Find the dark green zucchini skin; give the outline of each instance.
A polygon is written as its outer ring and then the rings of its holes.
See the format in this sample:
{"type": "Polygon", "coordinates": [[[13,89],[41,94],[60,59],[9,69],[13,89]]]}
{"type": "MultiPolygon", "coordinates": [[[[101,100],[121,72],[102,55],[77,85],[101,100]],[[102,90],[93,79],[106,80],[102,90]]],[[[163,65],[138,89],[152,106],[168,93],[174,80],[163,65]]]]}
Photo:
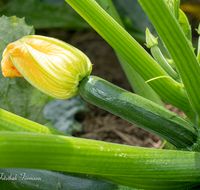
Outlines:
{"type": "Polygon", "coordinates": [[[165,139],[172,144],[178,148],[185,148],[189,147],[195,143],[197,139],[197,134],[194,127],[191,122],[159,105],[140,96],[133,93],[129,92],[110,83],[104,80],[94,76],[88,76],[81,81],[79,85],[79,93],[84,99],[90,103],[108,111],[136,125],[165,139]]]}

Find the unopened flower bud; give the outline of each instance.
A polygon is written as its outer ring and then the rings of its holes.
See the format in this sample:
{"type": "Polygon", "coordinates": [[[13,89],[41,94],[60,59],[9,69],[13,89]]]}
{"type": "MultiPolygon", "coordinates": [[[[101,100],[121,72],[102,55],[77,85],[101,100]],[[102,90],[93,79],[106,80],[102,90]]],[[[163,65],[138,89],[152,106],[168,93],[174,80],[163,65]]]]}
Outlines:
{"type": "Polygon", "coordinates": [[[79,50],[72,46],[66,43],[56,39],[42,36],[33,35],[31,36],[26,36],[17,41],[12,43],[8,45],[3,54],[3,59],[1,63],[2,71],[4,77],[23,77],[32,85],[46,94],[52,97],[59,99],[66,99],[78,94],[78,88],[79,82],[86,76],[90,75],[92,67],[92,65],[88,57],[79,50]]]}
{"type": "Polygon", "coordinates": [[[151,48],[158,45],[157,38],[154,37],[150,32],[148,28],[146,28],[146,46],[149,48],[151,48]]]}

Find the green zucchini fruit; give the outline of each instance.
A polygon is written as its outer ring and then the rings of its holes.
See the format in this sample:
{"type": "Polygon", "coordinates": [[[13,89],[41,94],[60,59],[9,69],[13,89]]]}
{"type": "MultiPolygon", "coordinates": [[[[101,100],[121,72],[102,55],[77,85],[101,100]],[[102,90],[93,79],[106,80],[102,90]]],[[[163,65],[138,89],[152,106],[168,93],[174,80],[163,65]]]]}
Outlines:
{"type": "Polygon", "coordinates": [[[197,138],[197,134],[194,127],[192,123],[186,119],[172,112],[153,102],[133,93],[129,92],[110,83],[104,80],[94,76],[88,76],[81,81],[79,85],[79,93],[86,101],[110,112],[136,125],[165,139],[172,144],[178,148],[186,148],[192,146],[196,142],[197,138]]]}

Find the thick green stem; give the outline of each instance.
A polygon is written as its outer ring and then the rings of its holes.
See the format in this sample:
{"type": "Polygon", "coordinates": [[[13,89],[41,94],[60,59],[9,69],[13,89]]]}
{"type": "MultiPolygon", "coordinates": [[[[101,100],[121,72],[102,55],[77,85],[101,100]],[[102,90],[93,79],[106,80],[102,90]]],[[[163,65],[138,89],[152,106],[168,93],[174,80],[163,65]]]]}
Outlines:
{"type": "Polygon", "coordinates": [[[198,35],[199,33],[198,41],[197,54],[197,59],[200,65],[200,23],[197,30],[198,35]]]}
{"type": "Polygon", "coordinates": [[[60,132],[49,128],[43,125],[41,125],[32,121],[29,120],[16,115],[12,113],[6,111],[2,109],[0,109],[0,131],[10,131],[25,132],[38,133],[49,134],[62,135],[66,135],[60,132]]]}
{"type": "Polygon", "coordinates": [[[181,83],[181,79],[178,73],[173,70],[173,69],[168,63],[162,54],[158,46],[154,46],[150,48],[150,50],[152,54],[155,59],[160,65],[169,75],[170,76],[176,81],[180,83],[181,83]]]}
{"type": "Polygon", "coordinates": [[[181,82],[181,80],[179,74],[176,72],[174,70],[167,61],[162,54],[162,53],[159,48],[158,46],[158,42],[157,38],[154,37],[150,32],[148,28],[146,30],[146,45],[149,49],[150,47],[151,54],[152,54],[154,58],[157,62],[169,75],[171,77],[175,80],[179,82],[180,84],[181,82]]]}
{"type": "MultiPolygon", "coordinates": [[[[150,84],[145,83],[145,80],[136,72],[134,68],[130,66],[128,62],[117,52],[115,51],[117,57],[123,69],[132,88],[135,93],[148,99],[164,107],[165,105],[157,94],[149,85],[150,84]]],[[[113,4],[111,0],[97,0],[97,1],[106,12],[113,18],[123,27],[125,27],[124,26],[113,4]]]]}
{"type": "Polygon", "coordinates": [[[142,148],[103,142],[99,141],[89,140],[63,136],[28,133],[0,132],[0,150],[1,158],[0,167],[13,168],[31,168],[36,169],[64,171],[82,173],[94,175],[113,182],[126,185],[133,187],[145,189],[184,189],[195,186],[200,181],[200,154],[195,152],[176,151],[155,149],[142,148]]]}
{"type": "Polygon", "coordinates": [[[174,15],[177,20],[179,19],[179,12],[180,0],[174,0],[174,15]]]}

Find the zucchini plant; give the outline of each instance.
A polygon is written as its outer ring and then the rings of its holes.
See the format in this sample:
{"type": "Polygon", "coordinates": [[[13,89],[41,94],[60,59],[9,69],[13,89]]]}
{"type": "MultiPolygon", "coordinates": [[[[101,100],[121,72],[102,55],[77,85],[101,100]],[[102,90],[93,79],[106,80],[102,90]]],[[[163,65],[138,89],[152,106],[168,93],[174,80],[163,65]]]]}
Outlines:
{"type": "Polygon", "coordinates": [[[152,57],[126,32],[111,1],[77,0],[66,0],[115,50],[124,70],[133,86],[141,86],[135,90],[138,94],[131,93],[95,76],[90,76],[91,70],[91,62],[83,53],[70,45],[56,39],[35,35],[25,36],[8,45],[3,54],[2,69],[4,77],[23,77],[32,85],[48,95],[55,98],[64,99],[79,94],[87,101],[119,116],[138,126],[159,136],[173,145],[174,150],[153,149],[129,146],[71,137],[3,110],[0,110],[0,151],[1,155],[0,168],[26,168],[70,172],[92,175],[107,181],[133,188],[146,189],[190,189],[197,188],[200,184],[200,140],[199,135],[200,99],[199,95],[200,77],[199,59],[200,55],[200,42],[195,55],[191,40],[191,28],[185,15],[179,8],[180,0],[138,0],[153,24],[165,49],[169,57],[165,58],[159,47],[157,40],[147,28],[146,33],[146,46],[151,49],[152,57]],[[160,98],[183,111],[189,119],[181,117],[164,108],[160,98]],[[148,91],[151,96],[145,97],[144,89],[148,91]],[[107,12],[111,13],[112,17],[107,12]]]}

